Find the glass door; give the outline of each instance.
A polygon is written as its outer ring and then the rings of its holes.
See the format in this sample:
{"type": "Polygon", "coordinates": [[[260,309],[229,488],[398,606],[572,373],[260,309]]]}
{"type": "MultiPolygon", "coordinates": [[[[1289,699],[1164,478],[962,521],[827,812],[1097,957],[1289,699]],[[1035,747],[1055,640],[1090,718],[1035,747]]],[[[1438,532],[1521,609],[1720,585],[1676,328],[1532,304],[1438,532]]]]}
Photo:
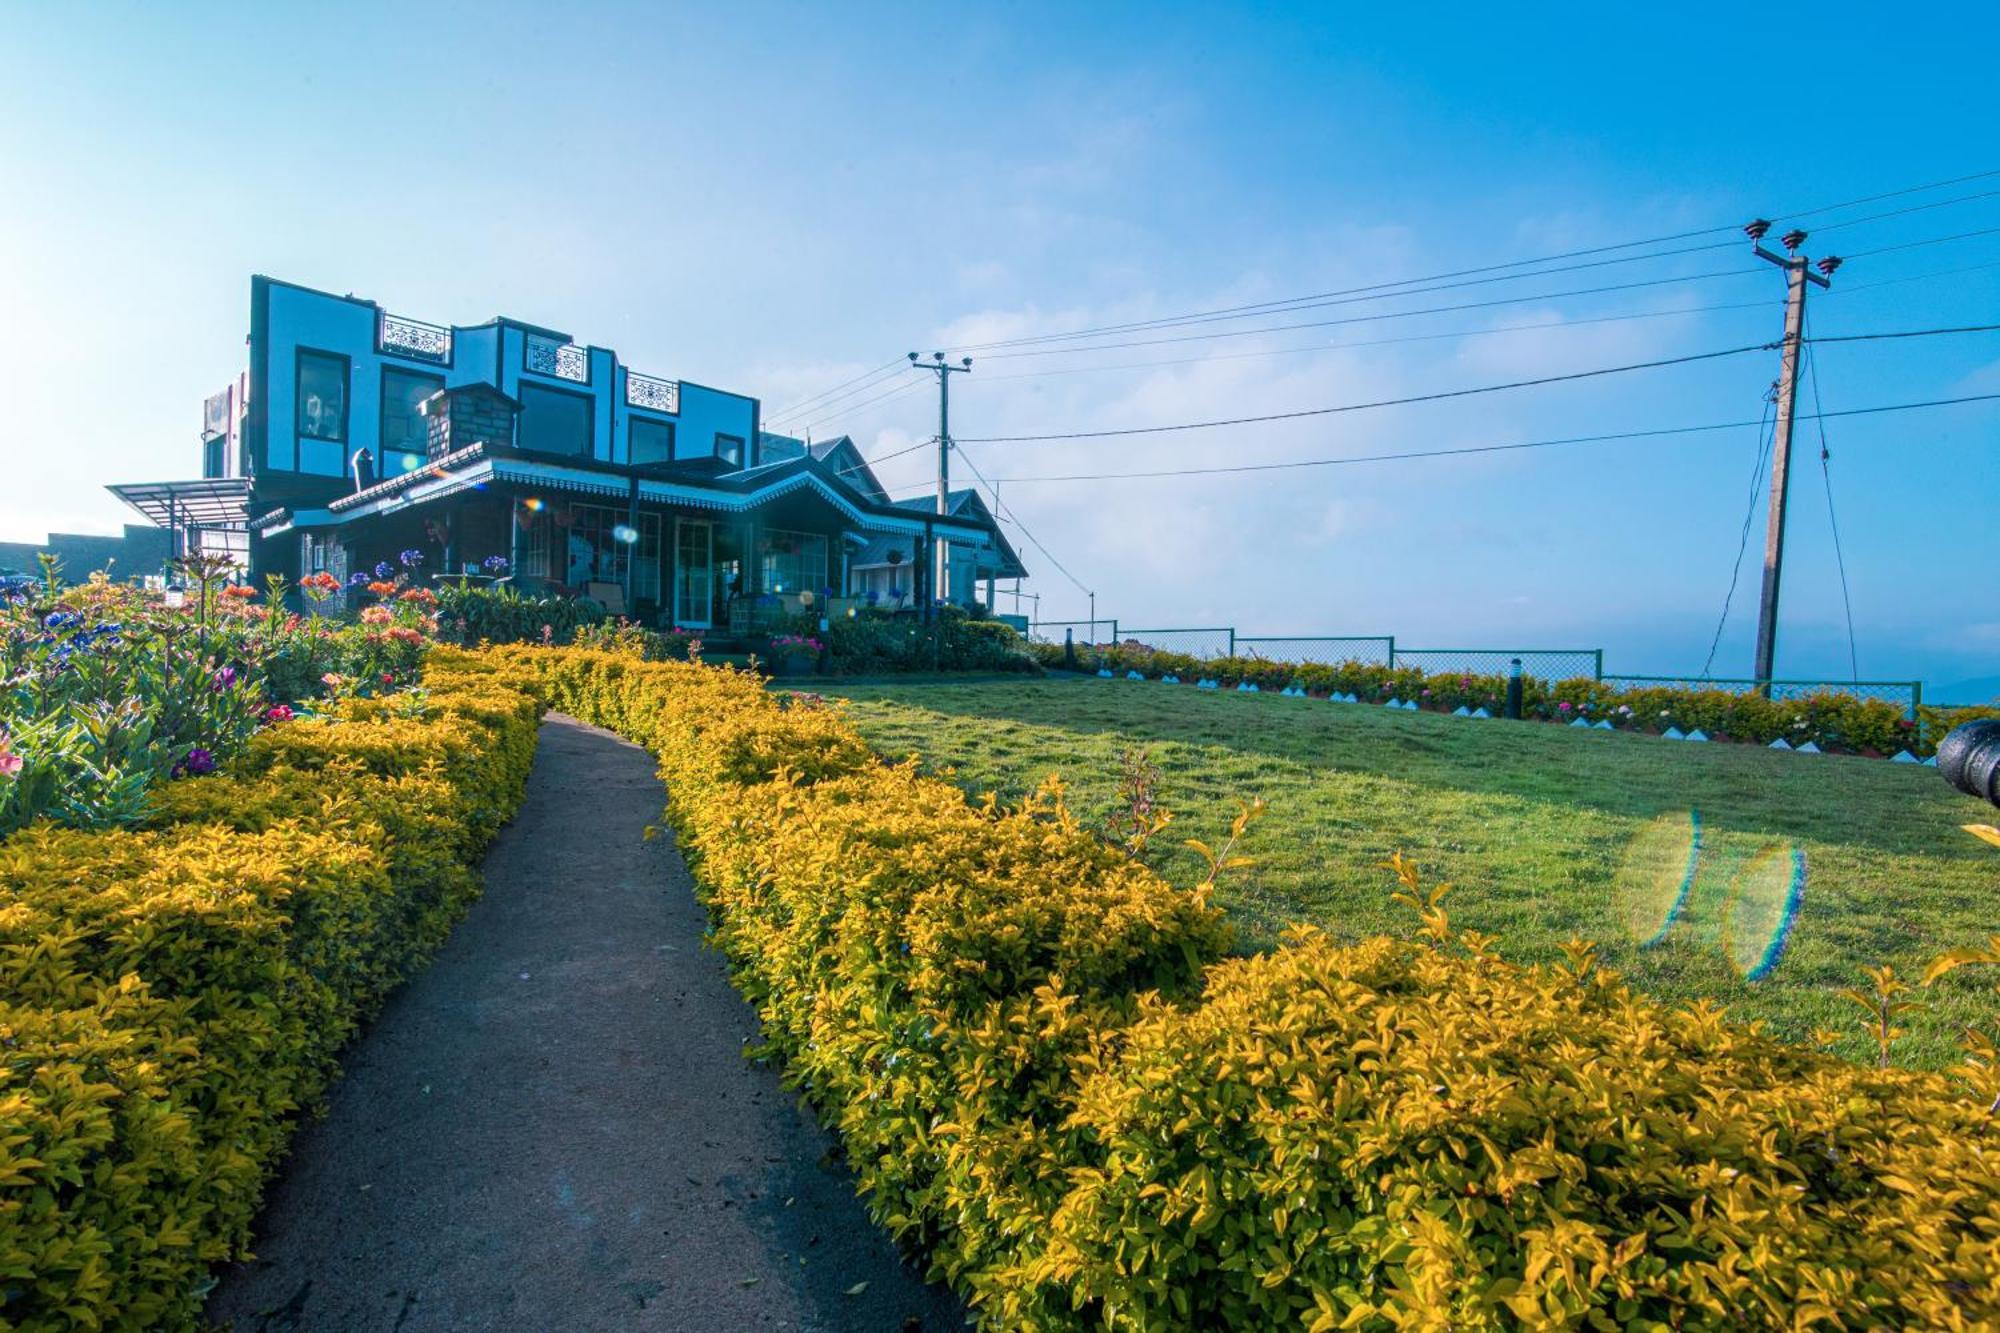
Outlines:
{"type": "Polygon", "coordinates": [[[675,525],[675,550],[673,620],[676,625],[691,628],[707,628],[712,627],[714,612],[713,547],[713,525],[705,521],[678,519],[675,525]]]}

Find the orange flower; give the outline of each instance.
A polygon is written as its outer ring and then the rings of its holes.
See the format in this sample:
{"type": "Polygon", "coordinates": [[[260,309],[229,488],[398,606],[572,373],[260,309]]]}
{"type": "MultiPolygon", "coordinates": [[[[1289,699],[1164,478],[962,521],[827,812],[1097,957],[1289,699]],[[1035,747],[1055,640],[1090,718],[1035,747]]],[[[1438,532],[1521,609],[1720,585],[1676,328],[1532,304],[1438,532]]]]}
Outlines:
{"type": "Polygon", "coordinates": [[[379,597],[387,597],[392,595],[396,592],[397,586],[394,582],[378,581],[367,584],[367,591],[379,597]]]}
{"type": "Polygon", "coordinates": [[[399,600],[426,606],[437,606],[438,599],[434,593],[428,589],[419,587],[411,587],[400,594],[399,600]]]}
{"type": "Polygon", "coordinates": [[[222,596],[248,601],[257,595],[257,590],[249,585],[236,584],[225,586],[221,591],[222,596]]]}

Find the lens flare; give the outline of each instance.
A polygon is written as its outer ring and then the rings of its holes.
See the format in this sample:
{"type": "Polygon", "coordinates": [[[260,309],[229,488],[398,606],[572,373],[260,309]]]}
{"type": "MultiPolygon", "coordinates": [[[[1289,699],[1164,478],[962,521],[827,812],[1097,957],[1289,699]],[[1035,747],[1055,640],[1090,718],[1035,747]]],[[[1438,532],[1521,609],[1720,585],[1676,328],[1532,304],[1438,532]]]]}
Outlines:
{"type": "Polygon", "coordinates": [[[1660,943],[1684,911],[1696,878],[1703,834],[1699,814],[1693,810],[1659,816],[1638,832],[1629,846],[1612,885],[1614,904],[1627,931],[1645,949],[1660,943]]]}
{"type": "Polygon", "coordinates": [[[1747,981],[1761,980],[1774,970],[1786,951],[1803,902],[1807,879],[1807,862],[1802,848],[1770,845],[1743,861],[1730,877],[1722,921],[1722,941],[1725,952],[1747,981]]]}
{"type": "Polygon", "coordinates": [[[639,540],[639,532],[634,528],[625,524],[618,524],[613,527],[613,535],[616,540],[625,544],[633,544],[639,540]]]}

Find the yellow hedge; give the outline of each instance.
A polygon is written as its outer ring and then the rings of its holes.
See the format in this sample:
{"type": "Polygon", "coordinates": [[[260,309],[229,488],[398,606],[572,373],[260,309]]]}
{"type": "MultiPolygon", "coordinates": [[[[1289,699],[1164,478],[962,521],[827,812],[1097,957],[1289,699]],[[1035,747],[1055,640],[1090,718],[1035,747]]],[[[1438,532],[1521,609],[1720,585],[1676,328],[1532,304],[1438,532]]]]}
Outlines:
{"type": "Polygon", "coordinates": [[[761,1014],[771,1049],[839,1131],[876,1216],[926,1252],[993,1328],[1990,1327],[2000,1324],[2000,1128],[1942,1076],[1860,1068],[1727,1022],[1713,1009],[1672,1009],[1630,993],[1594,968],[1518,968],[1488,953],[1380,939],[1344,948],[1304,931],[1271,956],[1225,960],[1229,935],[1215,911],[1109,849],[1068,817],[1054,788],[1015,811],[970,801],[953,786],[871,758],[833,709],[784,704],[744,673],[577,651],[510,649],[493,656],[533,681],[547,702],[641,740],[660,756],[674,822],[742,988],[761,1014]]]}
{"type": "Polygon", "coordinates": [[[337,1050],[397,982],[426,959],[480,887],[471,857],[518,802],[532,757],[537,705],[468,654],[435,653],[422,714],[399,716],[379,704],[351,704],[336,719],[293,722],[263,732],[230,772],[168,785],[149,827],[92,833],[35,824],[0,844],[0,1155],[0,1327],[149,1329],[193,1324],[211,1264],[245,1250],[261,1188],[297,1118],[330,1076],[337,1050]]]}

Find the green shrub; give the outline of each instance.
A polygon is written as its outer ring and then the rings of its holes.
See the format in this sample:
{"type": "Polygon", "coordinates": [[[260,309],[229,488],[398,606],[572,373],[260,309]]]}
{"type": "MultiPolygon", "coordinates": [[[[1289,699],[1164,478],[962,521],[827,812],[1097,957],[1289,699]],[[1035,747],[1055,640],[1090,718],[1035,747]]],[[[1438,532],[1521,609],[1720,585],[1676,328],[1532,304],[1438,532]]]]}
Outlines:
{"type": "Polygon", "coordinates": [[[1989,1327],[2000,1318],[2000,1124],[1941,1075],[1861,1068],[1726,1021],[1714,1007],[1670,1008],[1624,990],[1578,947],[1568,968],[1516,968],[1472,935],[1454,943],[1440,912],[1432,946],[1380,939],[1345,948],[1305,932],[1268,957],[1224,961],[1230,935],[1217,913],[1090,834],[1065,811],[1056,785],[1014,811],[870,756],[835,708],[770,695],[753,674],[592,652],[495,651],[554,705],[644,743],[658,755],[674,823],[725,952],[787,1073],[838,1131],[877,1219],[926,1251],[993,1329],[1676,1327],[1989,1327]]]}
{"type": "Polygon", "coordinates": [[[446,642],[467,646],[482,643],[540,643],[569,644],[581,628],[600,624],[610,618],[607,609],[592,599],[529,595],[505,585],[482,585],[461,580],[437,586],[439,635],[446,642]]]}
{"type": "Polygon", "coordinates": [[[323,718],[290,722],[257,734],[242,757],[211,776],[166,785],[146,827],[92,832],[33,823],[0,846],[0,1028],[9,1049],[0,1084],[0,1326],[23,1329],[192,1327],[209,1265],[246,1252],[260,1192],[298,1117],[331,1075],[337,1050],[389,991],[431,953],[480,888],[472,857],[519,801],[533,753],[535,703],[463,655],[440,649],[430,660],[423,709],[367,698],[334,703],[323,718]]]}

